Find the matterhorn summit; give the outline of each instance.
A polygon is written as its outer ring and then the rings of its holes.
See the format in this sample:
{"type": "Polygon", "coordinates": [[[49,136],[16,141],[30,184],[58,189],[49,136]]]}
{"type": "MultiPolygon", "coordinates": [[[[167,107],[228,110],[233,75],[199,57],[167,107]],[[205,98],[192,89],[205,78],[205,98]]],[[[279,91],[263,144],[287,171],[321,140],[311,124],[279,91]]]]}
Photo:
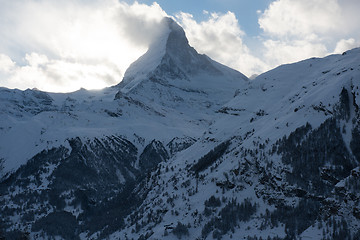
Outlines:
{"type": "Polygon", "coordinates": [[[215,110],[228,101],[233,98],[236,89],[242,88],[248,80],[246,76],[215,61],[204,55],[198,53],[195,49],[190,46],[183,29],[171,18],[164,18],[160,25],[163,30],[158,38],[150,46],[147,52],[131,65],[125,74],[123,81],[118,85],[121,89],[118,97],[125,95],[156,103],[165,106],[177,109],[202,108],[208,108],[215,110]]]}

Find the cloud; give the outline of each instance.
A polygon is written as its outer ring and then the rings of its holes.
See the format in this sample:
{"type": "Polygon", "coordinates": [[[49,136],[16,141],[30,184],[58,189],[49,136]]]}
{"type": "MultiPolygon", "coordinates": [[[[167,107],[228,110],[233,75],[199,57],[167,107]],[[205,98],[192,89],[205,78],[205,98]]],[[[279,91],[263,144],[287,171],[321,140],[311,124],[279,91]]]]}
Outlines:
{"type": "Polygon", "coordinates": [[[313,34],[324,34],[336,31],[336,27],[339,23],[342,25],[341,10],[337,0],[278,0],[273,2],[272,2],[259,19],[260,27],[268,34],[279,37],[307,37],[313,34]]]}
{"type": "Polygon", "coordinates": [[[339,54],[342,53],[347,50],[360,46],[360,43],[355,40],[354,38],[349,38],[351,39],[341,39],[341,40],[337,42],[334,52],[335,53],[339,54]]]}
{"type": "Polygon", "coordinates": [[[324,56],[329,53],[326,48],[323,44],[315,42],[309,42],[305,40],[297,40],[286,42],[288,41],[274,40],[269,39],[263,42],[265,49],[264,58],[268,63],[274,67],[280,64],[282,64],[299,61],[300,60],[318,56],[324,56]]]}
{"type": "Polygon", "coordinates": [[[0,0],[2,6],[0,10],[0,38],[2,42],[0,46],[0,86],[15,87],[22,89],[35,87],[46,91],[73,91],[81,87],[92,88],[99,88],[115,84],[121,81],[123,74],[127,67],[143,53],[161,30],[159,24],[165,13],[158,4],[147,5],[138,3],[128,4],[114,0],[67,1],[43,0],[30,0],[8,1],[0,0]]]}
{"type": "Polygon", "coordinates": [[[111,69],[111,64],[86,63],[49,59],[46,55],[42,55],[35,53],[26,54],[25,59],[26,63],[22,66],[14,64],[11,67],[7,72],[3,71],[6,77],[10,79],[7,83],[7,87],[12,88],[17,88],[24,85],[24,83],[32,87],[36,86],[36,88],[43,89],[53,92],[65,92],[70,90],[66,83],[71,84],[71,90],[77,90],[85,85],[90,89],[102,88],[115,84],[117,79],[113,77],[121,74],[115,65],[111,69]]]}
{"type": "Polygon", "coordinates": [[[354,40],[360,38],[360,30],[357,25],[360,20],[360,15],[354,9],[360,9],[360,2],[356,0],[277,0],[270,4],[266,10],[261,14],[258,21],[260,27],[263,31],[263,52],[265,60],[268,64],[273,66],[285,63],[297,61],[311,57],[321,57],[333,53],[339,53],[348,49],[359,46],[359,41],[354,40]]]}
{"type": "Polygon", "coordinates": [[[241,29],[234,13],[228,12],[224,14],[210,13],[208,18],[206,21],[196,22],[191,14],[181,12],[175,16],[184,29],[191,45],[201,53],[204,53],[210,57],[226,65],[236,69],[249,76],[255,73],[260,73],[267,69],[266,64],[258,58],[254,57],[248,47],[244,43],[242,38],[246,35],[241,29]]]}
{"type": "Polygon", "coordinates": [[[0,72],[8,73],[15,67],[15,63],[6,55],[2,54],[0,54],[0,72]]]}
{"type": "MultiPolygon", "coordinates": [[[[159,4],[146,5],[135,2],[131,4],[116,0],[68,0],[64,1],[48,0],[22,0],[12,1],[0,0],[0,86],[23,89],[35,87],[47,91],[72,91],[84,87],[91,89],[114,85],[121,81],[127,67],[147,50],[150,43],[155,40],[161,31],[160,21],[166,14],[159,4]]],[[[260,34],[256,36],[248,36],[242,29],[235,14],[231,12],[219,13],[203,12],[208,19],[199,22],[189,13],[179,13],[174,17],[184,29],[191,45],[197,50],[222,63],[240,71],[248,76],[261,73],[281,64],[297,61],[311,57],[322,57],[331,53],[340,53],[354,47],[360,46],[360,15],[357,11],[360,7],[360,0],[277,0],[270,3],[265,11],[257,11],[260,34]]]]}

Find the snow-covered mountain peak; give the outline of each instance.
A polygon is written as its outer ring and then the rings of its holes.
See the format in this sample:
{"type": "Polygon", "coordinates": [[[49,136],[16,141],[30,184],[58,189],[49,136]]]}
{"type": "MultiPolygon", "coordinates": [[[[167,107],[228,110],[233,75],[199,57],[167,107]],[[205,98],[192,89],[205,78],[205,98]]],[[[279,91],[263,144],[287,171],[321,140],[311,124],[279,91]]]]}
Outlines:
{"type": "Polygon", "coordinates": [[[126,72],[123,80],[119,85],[123,87],[122,92],[128,92],[143,80],[155,74],[155,75],[172,79],[179,78],[187,80],[193,76],[201,73],[205,73],[219,76],[226,75],[234,75],[231,77],[237,77],[244,80],[248,80],[245,76],[236,71],[215,62],[205,55],[198,54],[196,50],[190,46],[183,29],[175,21],[170,18],[164,18],[161,23],[158,37],[149,47],[148,51],[130,66],[126,72]]]}
{"type": "Polygon", "coordinates": [[[119,84],[120,87],[124,87],[123,92],[129,91],[139,83],[142,79],[146,77],[148,73],[154,70],[159,64],[166,51],[166,44],[170,31],[171,31],[167,24],[163,20],[160,28],[159,35],[154,42],[150,44],[149,48],[146,53],[129,66],[125,73],[123,80],[119,84]]]}
{"type": "Polygon", "coordinates": [[[161,107],[169,107],[180,111],[194,108],[199,109],[210,109],[212,112],[231,99],[234,95],[236,89],[240,89],[247,82],[248,78],[239,72],[214,61],[205,55],[199,54],[195,49],[190,46],[183,29],[173,20],[169,18],[165,18],[161,23],[162,28],[161,33],[154,43],[151,44],[147,52],[131,65],[125,74],[123,81],[118,86],[121,90],[115,99],[120,99],[125,95],[143,102],[151,102],[161,107]]]}
{"type": "MultiPolygon", "coordinates": [[[[214,64],[212,60],[205,55],[198,54],[194,48],[190,46],[187,38],[184,31],[176,22],[169,18],[164,18],[163,22],[169,27],[170,31],[167,39],[166,46],[166,50],[164,58],[168,61],[165,62],[168,64],[176,64],[180,69],[186,77],[194,75],[205,72],[220,76],[226,74],[214,64]]],[[[167,76],[173,78],[178,77],[182,77],[181,73],[180,75],[175,74],[167,76]]]]}

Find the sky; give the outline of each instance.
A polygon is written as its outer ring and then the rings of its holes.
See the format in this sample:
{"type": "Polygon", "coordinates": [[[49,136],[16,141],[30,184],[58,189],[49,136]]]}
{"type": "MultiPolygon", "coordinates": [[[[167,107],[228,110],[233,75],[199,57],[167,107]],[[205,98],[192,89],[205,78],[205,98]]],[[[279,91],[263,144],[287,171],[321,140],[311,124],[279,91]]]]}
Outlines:
{"type": "Polygon", "coordinates": [[[313,57],[323,57],[330,54],[337,54],[360,46],[360,29],[357,25],[360,21],[360,1],[356,0],[205,0],[198,1],[188,0],[177,1],[173,0],[141,0],[137,1],[129,0],[0,0],[0,86],[19,89],[36,88],[44,91],[59,92],[75,91],[81,88],[98,89],[114,85],[120,82],[128,66],[146,51],[151,42],[155,41],[160,22],[164,16],[171,17],[184,29],[190,44],[199,52],[207,55],[217,61],[233,68],[249,76],[262,73],[282,64],[290,63],[313,57]]]}

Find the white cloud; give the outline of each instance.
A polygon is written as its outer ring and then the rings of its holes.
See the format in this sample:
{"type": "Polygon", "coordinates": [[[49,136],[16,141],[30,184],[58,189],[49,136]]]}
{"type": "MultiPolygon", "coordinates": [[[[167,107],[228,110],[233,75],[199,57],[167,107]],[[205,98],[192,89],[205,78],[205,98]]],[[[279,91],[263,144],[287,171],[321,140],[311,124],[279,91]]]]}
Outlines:
{"type": "Polygon", "coordinates": [[[36,53],[31,53],[33,54],[26,54],[25,58],[26,60],[29,64],[29,66],[34,67],[36,67],[47,64],[49,62],[48,57],[44,55],[40,55],[36,53]]]}
{"type": "Polygon", "coordinates": [[[335,53],[340,54],[347,50],[357,47],[360,45],[360,43],[355,40],[354,38],[349,38],[351,39],[341,39],[341,40],[337,42],[334,52],[335,53]]]}
{"type": "Polygon", "coordinates": [[[261,14],[258,21],[261,29],[264,31],[263,40],[263,52],[266,62],[272,66],[302,60],[311,57],[321,57],[334,52],[338,53],[360,45],[355,39],[360,37],[360,30],[357,25],[360,20],[360,15],[353,9],[360,9],[360,2],[356,0],[277,0],[270,4],[268,8],[261,14]]]}
{"type": "Polygon", "coordinates": [[[191,45],[201,53],[205,53],[210,57],[226,65],[236,69],[249,76],[255,73],[260,73],[267,69],[267,66],[259,59],[253,56],[248,48],[244,43],[242,38],[243,38],[245,34],[241,29],[235,14],[231,12],[227,12],[226,14],[211,13],[206,21],[199,22],[195,21],[192,15],[187,13],[179,13],[176,17],[184,29],[191,45]]]}
{"type": "Polygon", "coordinates": [[[319,43],[313,43],[302,40],[287,42],[282,41],[278,40],[267,40],[263,43],[265,48],[265,53],[264,57],[268,62],[274,66],[280,64],[289,63],[298,61],[302,59],[306,59],[312,57],[324,56],[328,53],[326,48],[323,44],[319,43]]]}
{"type": "Polygon", "coordinates": [[[22,89],[35,87],[43,90],[72,91],[81,87],[92,88],[99,88],[115,84],[121,81],[124,72],[128,65],[145,52],[149,44],[157,35],[160,28],[156,26],[166,14],[156,2],[150,6],[136,2],[131,5],[114,0],[68,1],[60,1],[50,0],[46,1],[28,0],[10,1],[0,0],[1,5],[0,12],[0,37],[2,41],[0,48],[0,86],[15,87],[22,89]],[[8,65],[15,61],[18,63],[10,74],[8,65]],[[6,61],[7,65],[2,62],[6,61]]]}
{"type": "Polygon", "coordinates": [[[115,65],[112,69],[110,63],[108,64],[88,63],[74,62],[50,59],[50,61],[47,56],[34,53],[25,55],[26,62],[23,66],[13,65],[11,71],[5,72],[4,77],[8,77],[7,87],[12,88],[18,88],[24,84],[41,89],[45,89],[52,92],[65,92],[71,90],[77,90],[85,85],[88,89],[93,89],[106,87],[115,83],[117,79],[113,77],[121,74],[115,65]],[[67,87],[66,83],[72,85],[67,87]]]}
{"type": "Polygon", "coordinates": [[[15,63],[6,55],[2,54],[0,54],[0,72],[8,73],[15,67],[15,63]]]}
{"type": "Polygon", "coordinates": [[[259,19],[259,23],[264,32],[275,36],[284,37],[294,36],[297,37],[305,37],[314,34],[323,34],[335,31],[338,25],[342,25],[341,10],[337,0],[277,0],[272,3],[259,19]]]}

